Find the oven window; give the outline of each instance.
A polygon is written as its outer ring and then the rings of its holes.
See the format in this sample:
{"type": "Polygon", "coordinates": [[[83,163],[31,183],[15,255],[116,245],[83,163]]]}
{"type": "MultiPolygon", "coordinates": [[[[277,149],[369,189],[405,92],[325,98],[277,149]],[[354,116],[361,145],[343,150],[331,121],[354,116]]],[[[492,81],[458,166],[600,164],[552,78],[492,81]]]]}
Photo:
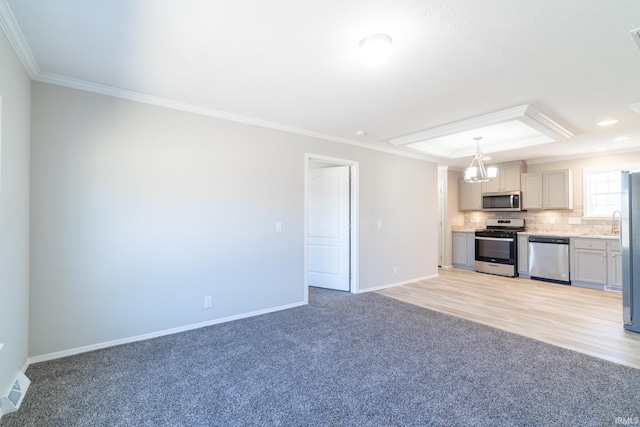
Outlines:
{"type": "Polygon", "coordinates": [[[512,259],[512,248],[513,240],[488,240],[476,239],[476,256],[478,260],[484,260],[507,261],[512,259]]]}

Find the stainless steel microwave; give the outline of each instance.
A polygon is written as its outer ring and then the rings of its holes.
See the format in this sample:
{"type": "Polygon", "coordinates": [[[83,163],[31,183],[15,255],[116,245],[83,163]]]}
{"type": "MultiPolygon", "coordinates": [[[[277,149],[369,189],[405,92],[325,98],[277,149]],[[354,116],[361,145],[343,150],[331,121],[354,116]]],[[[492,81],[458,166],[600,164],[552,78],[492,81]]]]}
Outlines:
{"type": "Polygon", "coordinates": [[[513,191],[511,192],[489,193],[482,193],[482,211],[521,211],[521,191],[513,191]]]}

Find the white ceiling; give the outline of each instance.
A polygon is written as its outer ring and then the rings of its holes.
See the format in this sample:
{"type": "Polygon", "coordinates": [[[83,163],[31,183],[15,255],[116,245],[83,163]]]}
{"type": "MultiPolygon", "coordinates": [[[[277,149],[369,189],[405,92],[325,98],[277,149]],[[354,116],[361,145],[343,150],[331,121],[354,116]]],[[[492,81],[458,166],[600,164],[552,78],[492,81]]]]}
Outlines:
{"type": "MultiPolygon", "coordinates": [[[[573,156],[608,151],[640,151],[640,114],[630,107],[640,102],[640,50],[630,33],[640,27],[640,2],[636,0],[489,0],[474,2],[466,0],[244,0],[224,1],[198,0],[0,0],[0,20],[34,80],[46,81],[247,122],[381,149],[425,154],[412,147],[392,144],[390,140],[524,105],[531,105],[575,136],[542,145],[515,144],[521,148],[504,150],[504,143],[491,154],[494,161],[547,159],[552,156],[573,156]],[[360,39],[372,33],[387,33],[394,41],[394,55],[389,63],[379,68],[368,68],[359,63],[356,52],[360,39]],[[604,128],[595,124],[606,118],[618,118],[619,124],[604,128]],[[625,142],[612,142],[619,136],[629,136],[625,142]],[[356,136],[356,130],[366,130],[366,136],[356,136]]],[[[471,159],[430,152],[429,158],[438,158],[440,164],[465,167],[471,159]]],[[[468,149],[472,132],[457,141],[468,149]]],[[[484,135],[481,144],[491,144],[484,135]]]]}

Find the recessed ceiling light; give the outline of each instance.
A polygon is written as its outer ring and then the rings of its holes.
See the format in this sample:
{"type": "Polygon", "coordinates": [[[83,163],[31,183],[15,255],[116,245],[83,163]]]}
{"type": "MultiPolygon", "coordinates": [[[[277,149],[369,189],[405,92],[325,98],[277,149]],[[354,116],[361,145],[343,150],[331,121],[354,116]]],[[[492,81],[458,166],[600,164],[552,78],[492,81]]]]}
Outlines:
{"type": "Polygon", "coordinates": [[[615,142],[619,142],[624,141],[629,139],[629,137],[627,136],[620,136],[622,137],[618,137],[612,140],[615,142]]]}
{"type": "Polygon", "coordinates": [[[362,137],[367,135],[367,132],[363,130],[358,130],[355,132],[356,136],[362,137]]]}
{"type": "Polygon", "coordinates": [[[599,126],[607,126],[612,125],[618,123],[618,120],[614,119],[608,119],[597,123],[596,125],[599,126]]]}
{"type": "Polygon", "coordinates": [[[601,147],[597,148],[593,151],[598,152],[602,152],[607,151],[607,148],[605,147],[601,147]]]}
{"type": "Polygon", "coordinates": [[[377,67],[386,63],[391,57],[393,52],[392,47],[392,39],[388,35],[382,34],[373,34],[361,39],[359,46],[359,56],[362,63],[369,67],[377,67]]]}

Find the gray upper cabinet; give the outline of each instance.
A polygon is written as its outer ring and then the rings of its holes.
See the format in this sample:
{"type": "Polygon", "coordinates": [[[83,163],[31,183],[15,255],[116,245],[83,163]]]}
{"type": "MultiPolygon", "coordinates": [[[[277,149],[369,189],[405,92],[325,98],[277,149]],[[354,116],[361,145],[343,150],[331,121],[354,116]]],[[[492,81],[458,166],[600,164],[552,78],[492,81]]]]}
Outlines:
{"type": "Polygon", "coordinates": [[[562,170],[528,173],[522,174],[522,208],[526,210],[547,209],[573,209],[573,190],[572,171],[569,169],[562,170]]]}
{"type": "Polygon", "coordinates": [[[481,210],[482,206],[482,188],[481,184],[477,183],[468,183],[461,180],[459,183],[459,211],[477,211],[481,210]]]}
{"type": "Polygon", "coordinates": [[[482,184],[482,193],[489,193],[502,192],[517,191],[521,190],[521,174],[526,171],[526,163],[522,161],[517,161],[491,165],[486,168],[493,167],[497,168],[497,177],[493,180],[482,184]]]}
{"type": "Polygon", "coordinates": [[[535,173],[528,173],[522,174],[522,208],[526,210],[544,209],[543,198],[543,173],[537,172],[535,173]]]}
{"type": "Polygon", "coordinates": [[[544,193],[543,197],[545,209],[573,209],[573,189],[572,172],[569,168],[564,170],[552,171],[546,172],[543,176],[544,193]]]}

